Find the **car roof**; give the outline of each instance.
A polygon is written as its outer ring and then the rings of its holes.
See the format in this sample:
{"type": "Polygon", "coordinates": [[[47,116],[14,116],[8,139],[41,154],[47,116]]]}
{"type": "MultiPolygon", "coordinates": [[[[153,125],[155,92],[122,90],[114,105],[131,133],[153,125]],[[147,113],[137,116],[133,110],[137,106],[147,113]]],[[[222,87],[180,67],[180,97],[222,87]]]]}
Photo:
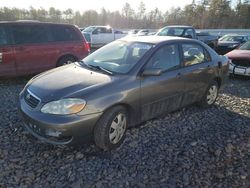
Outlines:
{"type": "Polygon", "coordinates": [[[171,27],[178,28],[194,28],[192,26],[182,25],[172,25],[168,26],[165,27],[170,27],[173,28],[171,27]]]}
{"type": "Polygon", "coordinates": [[[178,37],[168,36],[145,36],[135,37],[127,36],[118,40],[130,42],[139,42],[148,43],[157,44],[162,42],[171,41],[196,41],[192,39],[178,37]]]}
{"type": "Polygon", "coordinates": [[[16,21],[0,21],[0,24],[39,24],[43,25],[44,24],[59,25],[69,25],[74,26],[76,25],[61,23],[56,23],[46,22],[42,22],[35,20],[18,20],[16,21]]]}

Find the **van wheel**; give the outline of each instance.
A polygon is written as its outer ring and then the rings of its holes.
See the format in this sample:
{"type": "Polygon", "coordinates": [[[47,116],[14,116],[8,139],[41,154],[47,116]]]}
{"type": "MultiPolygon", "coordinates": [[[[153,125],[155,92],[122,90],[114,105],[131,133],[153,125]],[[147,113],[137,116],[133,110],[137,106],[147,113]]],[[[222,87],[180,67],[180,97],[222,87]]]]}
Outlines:
{"type": "Polygon", "coordinates": [[[121,106],[116,106],[105,112],[100,119],[96,125],[94,129],[94,139],[96,146],[97,146],[105,151],[114,149],[118,147],[122,143],[125,138],[125,134],[127,129],[128,119],[128,114],[125,108],[121,106]]]}
{"type": "Polygon", "coordinates": [[[70,56],[66,56],[62,57],[59,61],[58,60],[57,67],[69,64],[75,62],[76,60],[74,57],[70,56]]]}
{"type": "Polygon", "coordinates": [[[204,107],[208,107],[214,104],[217,98],[218,94],[218,83],[215,81],[213,81],[209,86],[204,96],[200,102],[199,103],[200,106],[204,107]]]}

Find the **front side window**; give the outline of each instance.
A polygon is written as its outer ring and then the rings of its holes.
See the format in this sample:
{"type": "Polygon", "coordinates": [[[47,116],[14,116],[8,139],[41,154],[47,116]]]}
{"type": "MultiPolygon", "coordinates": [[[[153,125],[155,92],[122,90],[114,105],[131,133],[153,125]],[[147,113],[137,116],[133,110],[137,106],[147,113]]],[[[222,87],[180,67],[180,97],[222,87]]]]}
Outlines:
{"type": "Polygon", "coordinates": [[[152,48],[153,44],[136,42],[130,43],[123,41],[115,41],[98,50],[83,59],[83,64],[90,66],[98,66],[102,68],[104,68],[114,73],[121,73],[123,74],[128,72],[133,68],[146,52],[152,48]]]}
{"type": "Polygon", "coordinates": [[[151,58],[146,66],[148,68],[158,68],[164,70],[162,71],[172,70],[178,68],[180,65],[180,61],[178,47],[177,45],[167,45],[163,47],[162,47],[156,51],[154,55],[151,58]]]}
{"type": "Polygon", "coordinates": [[[182,47],[183,51],[184,65],[187,66],[198,64],[204,62],[210,61],[211,59],[211,58],[206,50],[201,46],[197,44],[183,44],[182,47]]]}
{"type": "Polygon", "coordinates": [[[0,45],[7,45],[9,43],[8,40],[7,34],[6,30],[4,26],[0,26],[0,45]]]}
{"type": "Polygon", "coordinates": [[[192,29],[186,29],[185,34],[184,32],[184,37],[193,38],[194,38],[194,33],[192,29]]]}
{"type": "Polygon", "coordinates": [[[11,27],[12,31],[14,40],[16,44],[28,44],[43,43],[48,42],[48,36],[46,27],[37,25],[14,25],[12,26],[11,27]]]}

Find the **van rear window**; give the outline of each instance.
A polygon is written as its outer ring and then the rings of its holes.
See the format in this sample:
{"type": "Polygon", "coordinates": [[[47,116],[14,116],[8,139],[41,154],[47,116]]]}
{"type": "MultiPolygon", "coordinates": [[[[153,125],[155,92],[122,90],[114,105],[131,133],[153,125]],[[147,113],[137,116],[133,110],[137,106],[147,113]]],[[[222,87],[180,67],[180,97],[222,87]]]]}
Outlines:
{"type": "Polygon", "coordinates": [[[51,31],[53,39],[53,41],[75,41],[80,40],[80,38],[76,31],[71,27],[62,25],[52,25],[51,27],[51,31]]]}

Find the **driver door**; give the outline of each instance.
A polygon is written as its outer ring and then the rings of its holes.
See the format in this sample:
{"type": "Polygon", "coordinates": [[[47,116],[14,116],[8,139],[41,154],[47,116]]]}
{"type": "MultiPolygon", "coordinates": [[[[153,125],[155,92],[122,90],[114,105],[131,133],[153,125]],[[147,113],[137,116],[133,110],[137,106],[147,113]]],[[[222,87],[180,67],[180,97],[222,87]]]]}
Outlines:
{"type": "Polygon", "coordinates": [[[183,93],[184,83],[181,76],[181,68],[179,50],[177,43],[172,45],[166,45],[158,49],[153,55],[148,62],[144,69],[160,69],[164,70],[162,74],[158,76],[143,76],[141,80],[141,104],[142,122],[152,118],[160,115],[177,109],[180,107],[183,93]]]}

